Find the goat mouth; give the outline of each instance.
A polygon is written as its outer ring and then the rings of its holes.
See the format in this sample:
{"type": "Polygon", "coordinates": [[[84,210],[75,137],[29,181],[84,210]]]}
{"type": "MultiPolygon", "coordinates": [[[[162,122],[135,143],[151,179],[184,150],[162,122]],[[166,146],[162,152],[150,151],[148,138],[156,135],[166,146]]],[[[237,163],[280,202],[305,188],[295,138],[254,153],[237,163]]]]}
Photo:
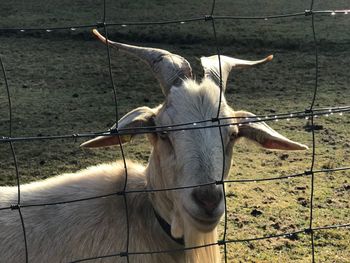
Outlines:
{"type": "Polygon", "coordinates": [[[204,232],[208,232],[214,229],[217,225],[220,219],[220,216],[219,218],[215,217],[205,217],[207,218],[199,217],[194,215],[184,207],[184,209],[188,217],[192,224],[193,224],[200,230],[204,232]]]}

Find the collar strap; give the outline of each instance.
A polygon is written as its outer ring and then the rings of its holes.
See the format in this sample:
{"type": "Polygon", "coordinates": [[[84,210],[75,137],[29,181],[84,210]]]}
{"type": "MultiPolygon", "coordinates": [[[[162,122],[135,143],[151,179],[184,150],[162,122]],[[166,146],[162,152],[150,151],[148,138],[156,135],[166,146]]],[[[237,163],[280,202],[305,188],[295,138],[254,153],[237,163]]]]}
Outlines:
{"type": "Polygon", "coordinates": [[[156,211],[153,207],[153,209],[154,213],[160,225],[166,234],[173,240],[177,243],[181,245],[185,245],[184,240],[183,238],[176,238],[171,235],[171,225],[166,222],[156,211]]]}

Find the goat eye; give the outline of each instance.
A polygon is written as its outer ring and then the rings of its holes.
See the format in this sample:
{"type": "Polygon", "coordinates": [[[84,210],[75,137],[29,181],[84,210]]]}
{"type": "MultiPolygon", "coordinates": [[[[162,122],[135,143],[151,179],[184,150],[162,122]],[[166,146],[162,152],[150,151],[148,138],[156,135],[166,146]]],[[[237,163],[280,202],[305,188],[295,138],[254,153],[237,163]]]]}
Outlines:
{"type": "Polygon", "coordinates": [[[238,134],[236,133],[232,133],[230,136],[230,141],[234,141],[238,138],[238,134]]]}
{"type": "Polygon", "coordinates": [[[163,140],[168,139],[168,133],[166,131],[162,131],[158,133],[158,136],[163,140]]]}

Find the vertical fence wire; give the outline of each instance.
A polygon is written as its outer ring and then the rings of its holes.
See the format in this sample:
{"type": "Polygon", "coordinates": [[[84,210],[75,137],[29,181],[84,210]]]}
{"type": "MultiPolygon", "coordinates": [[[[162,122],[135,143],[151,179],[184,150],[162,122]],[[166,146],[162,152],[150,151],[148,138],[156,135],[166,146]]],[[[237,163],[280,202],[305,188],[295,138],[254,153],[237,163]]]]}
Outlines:
{"type": "MultiPolygon", "coordinates": [[[[21,187],[19,171],[17,159],[13,142],[10,141],[9,143],[12,155],[14,165],[15,169],[17,188],[17,204],[11,206],[12,211],[13,210],[18,210],[19,215],[21,223],[21,225],[23,233],[24,244],[25,254],[25,262],[28,263],[29,260],[28,255],[27,235],[21,208],[21,187]]],[[[6,72],[1,56],[0,57],[0,62],[3,75],[4,79],[7,96],[8,100],[9,118],[9,137],[12,137],[13,116],[12,111],[12,104],[10,91],[7,78],[6,72]]]]}
{"type": "MultiPolygon", "coordinates": [[[[129,253],[130,233],[129,212],[126,191],[128,180],[128,170],[124,151],[122,143],[122,139],[120,135],[117,136],[119,143],[120,152],[122,156],[123,166],[124,164],[125,177],[124,182],[123,189],[121,193],[123,197],[124,206],[125,210],[126,230],[126,238],[125,251],[121,254],[126,257],[127,262],[129,263],[129,253]]],[[[108,69],[110,81],[113,91],[115,106],[115,125],[117,132],[119,128],[118,123],[119,120],[118,105],[117,88],[116,88],[113,76],[110,49],[108,38],[108,31],[106,22],[107,16],[107,9],[106,0],[103,0],[103,25],[105,36],[106,42],[106,46],[108,65],[108,69]]]]}
{"type": "Polygon", "coordinates": [[[221,55],[219,43],[216,30],[215,23],[214,13],[216,5],[216,0],[213,0],[211,9],[210,14],[207,18],[211,22],[213,35],[214,43],[216,49],[216,53],[218,57],[219,73],[219,86],[220,90],[219,97],[216,119],[219,126],[218,128],[220,136],[221,147],[222,151],[222,173],[220,183],[222,187],[224,204],[224,228],[222,238],[218,243],[223,246],[224,254],[224,259],[225,263],[227,263],[227,245],[226,241],[227,231],[227,220],[228,222],[227,213],[228,215],[227,198],[225,184],[223,182],[225,178],[226,160],[224,140],[223,137],[221,124],[220,117],[221,106],[223,93],[224,90],[222,76],[222,70],[221,55]]]}
{"type": "MultiPolygon", "coordinates": [[[[312,263],[315,263],[315,243],[313,227],[314,199],[315,176],[314,171],[315,162],[316,154],[316,142],[314,124],[314,114],[311,114],[311,123],[312,145],[312,157],[310,167],[311,180],[310,181],[310,204],[309,227],[309,231],[311,242],[311,257],[312,263]]],[[[318,47],[315,26],[315,17],[313,12],[314,4],[314,0],[311,0],[310,6],[311,18],[311,23],[312,33],[314,48],[315,59],[314,63],[315,69],[314,90],[312,99],[311,104],[309,109],[310,113],[313,113],[313,110],[316,99],[318,88],[319,62],[318,64],[318,47]]]]}

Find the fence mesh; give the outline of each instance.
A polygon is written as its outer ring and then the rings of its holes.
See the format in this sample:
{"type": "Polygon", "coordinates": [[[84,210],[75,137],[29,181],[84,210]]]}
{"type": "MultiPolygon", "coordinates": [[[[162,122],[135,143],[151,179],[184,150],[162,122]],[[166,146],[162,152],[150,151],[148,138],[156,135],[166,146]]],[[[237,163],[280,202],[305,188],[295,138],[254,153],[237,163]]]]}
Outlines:
{"type": "MultiPolygon", "coordinates": [[[[310,0],[310,9],[299,12],[265,16],[221,16],[215,14],[216,1],[213,0],[210,12],[203,16],[180,19],[157,21],[140,21],[111,23],[107,23],[107,11],[108,7],[105,0],[102,5],[103,19],[95,24],[79,25],[73,25],[62,27],[40,27],[0,28],[1,32],[55,31],[99,28],[103,30],[106,39],[108,39],[108,29],[117,26],[166,25],[203,22],[212,28],[212,33],[220,66],[220,87],[222,91],[222,77],[220,56],[221,50],[216,31],[216,22],[220,20],[257,20],[280,19],[295,17],[310,17],[310,27],[312,31],[314,55],[314,87],[313,94],[309,107],[305,110],[283,113],[276,113],[269,115],[258,115],[253,119],[248,118],[243,122],[238,123],[235,117],[225,118],[220,118],[220,102],[216,117],[206,120],[199,120],[194,123],[181,123],[169,126],[158,126],[156,130],[150,127],[123,129],[118,128],[119,111],[118,104],[118,89],[115,84],[112,69],[110,46],[106,44],[106,58],[110,81],[114,96],[116,129],[109,131],[103,131],[81,134],[67,134],[44,136],[28,136],[14,137],[12,125],[13,121],[10,88],[7,80],[6,69],[0,57],[1,66],[7,94],[9,108],[9,134],[0,137],[0,143],[5,143],[9,145],[15,167],[18,193],[17,198],[17,203],[7,207],[0,207],[0,211],[9,210],[17,210],[21,221],[26,261],[29,262],[25,222],[22,215],[22,210],[40,206],[52,206],[92,200],[112,196],[123,196],[126,212],[127,236],[126,249],[122,251],[117,251],[113,254],[105,255],[99,255],[95,257],[76,260],[73,262],[82,262],[100,259],[118,257],[125,257],[128,263],[131,255],[167,253],[172,253],[181,250],[187,250],[216,245],[222,246],[224,253],[225,262],[228,262],[227,251],[227,244],[233,243],[246,242],[283,237],[287,237],[300,234],[309,235],[312,255],[312,262],[316,262],[314,232],[330,229],[350,227],[350,223],[314,227],[314,205],[315,174],[350,170],[350,167],[340,167],[325,169],[315,169],[316,155],[315,118],[319,116],[327,116],[337,113],[342,114],[350,111],[350,106],[337,106],[325,108],[315,108],[315,102],[318,94],[319,70],[319,62],[317,33],[315,27],[315,17],[321,15],[348,14],[349,10],[314,10],[314,0],[310,0]],[[21,182],[16,155],[13,143],[26,141],[86,138],[101,136],[114,136],[142,134],[164,131],[169,132],[183,130],[189,130],[213,128],[219,129],[223,149],[224,145],[221,128],[228,125],[240,125],[246,123],[266,122],[292,119],[306,119],[310,122],[312,141],[312,150],[310,168],[300,173],[267,178],[239,179],[224,180],[225,155],[223,150],[223,171],[221,180],[203,184],[159,189],[127,190],[128,178],[128,169],[122,144],[119,144],[125,171],[125,180],[123,190],[103,195],[66,201],[50,203],[45,202],[32,204],[21,204],[21,182]],[[127,195],[137,193],[147,193],[165,191],[173,191],[181,189],[192,188],[212,184],[221,185],[224,192],[225,200],[224,230],[221,239],[214,243],[201,246],[163,251],[129,251],[129,245],[130,236],[129,229],[129,221],[127,195]],[[228,183],[242,183],[285,180],[297,177],[306,177],[310,178],[309,216],[308,227],[304,229],[272,235],[261,236],[244,239],[227,239],[227,225],[228,217],[227,198],[225,186],[228,183]],[[204,127],[197,124],[201,123],[211,123],[204,127]],[[231,122],[221,122],[225,120],[231,122]]],[[[220,91],[220,101],[222,95],[220,91]]]]}

